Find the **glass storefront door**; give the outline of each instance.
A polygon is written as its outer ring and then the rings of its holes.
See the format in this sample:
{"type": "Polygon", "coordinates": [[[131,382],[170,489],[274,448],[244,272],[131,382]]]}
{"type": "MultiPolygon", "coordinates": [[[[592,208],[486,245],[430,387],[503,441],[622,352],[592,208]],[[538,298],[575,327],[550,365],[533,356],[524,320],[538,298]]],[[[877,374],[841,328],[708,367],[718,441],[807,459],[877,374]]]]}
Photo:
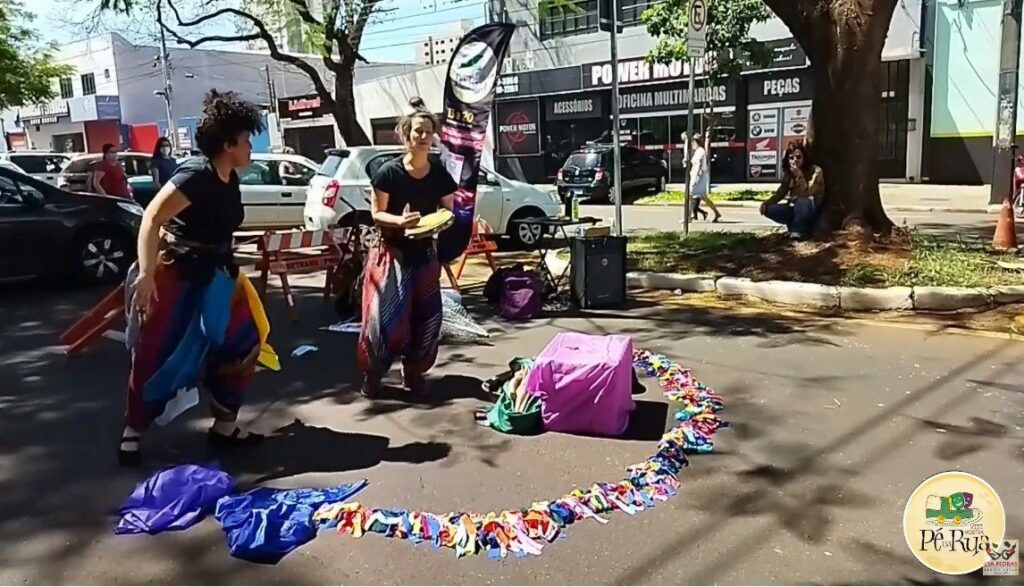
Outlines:
{"type": "Polygon", "coordinates": [[[553,178],[573,151],[584,146],[589,142],[594,141],[607,140],[610,133],[609,120],[600,117],[579,119],[547,121],[544,126],[544,134],[542,142],[545,175],[549,178],[553,178]]]}

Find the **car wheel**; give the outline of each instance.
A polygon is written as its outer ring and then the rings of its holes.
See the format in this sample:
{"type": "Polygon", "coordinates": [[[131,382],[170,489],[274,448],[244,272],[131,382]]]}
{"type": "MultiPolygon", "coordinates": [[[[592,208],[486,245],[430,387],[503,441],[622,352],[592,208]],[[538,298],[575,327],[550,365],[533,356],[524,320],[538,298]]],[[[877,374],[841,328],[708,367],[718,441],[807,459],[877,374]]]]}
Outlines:
{"type": "Polygon", "coordinates": [[[79,278],[83,281],[91,284],[116,282],[124,280],[128,270],[135,256],[128,239],[111,231],[102,230],[88,233],[81,238],[76,240],[74,251],[74,269],[79,278]]]}
{"type": "Polygon", "coordinates": [[[509,226],[508,235],[514,245],[518,248],[534,248],[539,242],[543,232],[543,227],[539,224],[523,222],[524,219],[541,216],[544,214],[539,211],[524,210],[516,213],[509,222],[509,226]]]}

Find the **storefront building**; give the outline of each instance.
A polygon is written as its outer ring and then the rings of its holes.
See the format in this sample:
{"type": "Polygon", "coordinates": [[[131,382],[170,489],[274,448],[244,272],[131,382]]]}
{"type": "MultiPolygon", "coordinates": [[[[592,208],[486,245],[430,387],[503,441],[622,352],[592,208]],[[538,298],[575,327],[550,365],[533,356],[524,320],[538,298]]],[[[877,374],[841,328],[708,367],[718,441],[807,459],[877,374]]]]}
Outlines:
{"type": "Polygon", "coordinates": [[[333,117],[316,94],[279,98],[277,108],[281,129],[281,139],[284,146],[292,147],[299,154],[321,163],[326,157],[325,151],[342,143],[333,117]]]}
{"type": "MultiPolygon", "coordinates": [[[[948,184],[995,184],[991,204],[997,204],[1010,189],[1011,163],[1008,159],[997,161],[993,147],[999,95],[1000,33],[1004,4],[999,0],[937,0],[925,23],[924,32],[928,48],[929,122],[930,139],[926,148],[924,172],[930,182],[948,184]]],[[[1017,116],[1017,145],[1024,134],[1024,116],[1017,116]]]]}
{"type": "MultiPolygon", "coordinates": [[[[577,66],[509,74],[500,77],[494,120],[498,171],[534,183],[551,182],[570,152],[591,142],[611,143],[611,64],[605,61],[577,66]]],[[[747,156],[748,149],[777,151],[785,146],[777,128],[748,125],[748,95],[754,96],[754,102],[761,111],[796,104],[805,106],[805,117],[809,114],[810,86],[804,52],[790,40],[770,42],[775,54],[770,72],[752,73],[737,80],[722,81],[711,86],[698,70],[693,91],[695,133],[711,127],[710,147],[712,174],[716,182],[776,180],[777,172],[766,171],[764,154],[753,158],[763,163],[751,166],[747,156]],[[766,143],[749,139],[772,138],[766,143]]],[[[666,65],[646,63],[643,58],[620,60],[619,139],[666,161],[670,182],[681,182],[685,175],[684,152],[690,94],[688,66],[680,62],[666,65]]],[[[806,132],[807,124],[795,127],[806,132]]]]}
{"type": "Polygon", "coordinates": [[[20,120],[31,148],[59,152],[97,152],[107,143],[119,146],[123,143],[119,96],[88,95],[63,99],[57,99],[48,104],[20,109],[20,120]]]}
{"type": "MultiPolygon", "coordinates": [[[[811,128],[813,83],[804,54],[791,39],[771,42],[779,50],[772,69],[746,72],[740,79],[721,82],[711,87],[701,76],[695,80],[694,127],[697,133],[711,125],[710,151],[713,182],[724,183],[779,181],[782,154],[793,141],[806,141],[811,128]]],[[[611,142],[610,63],[597,63],[549,70],[508,74],[501,77],[494,118],[498,171],[535,183],[551,182],[570,153],[590,142],[611,142]]],[[[670,183],[682,181],[685,174],[683,158],[689,99],[688,70],[681,64],[654,66],[637,59],[620,61],[620,140],[655,154],[667,163],[670,183]]],[[[878,141],[878,154],[882,179],[919,181],[921,136],[909,137],[917,122],[910,117],[912,60],[884,62],[878,141]]],[[[922,101],[921,84],[917,83],[917,102],[922,101]]]]}
{"type": "MultiPolygon", "coordinates": [[[[611,69],[608,33],[598,30],[597,0],[568,0],[577,6],[538,10],[541,0],[489,0],[493,19],[516,24],[519,29],[506,56],[493,126],[498,170],[527,180],[549,183],[569,152],[589,140],[610,139],[611,69]],[[504,120],[511,114],[536,123],[537,148],[522,136],[499,137],[503,125],[511,132],[517,126],[504,120]]],[[[697,70],[694,122],[698,132],[711,125],[712,182],[778,181],[780,155],[789,141],[805,139],[811,131],[810,107],[814,96],[805,53],[779,18],[772,18],[751,28],[750,34],[772,49],[772,59],[766,67],[749,69],[737,80],[708,89],[697,70]]],[[[619,0],[624,28],[618,38],[622,138],[645,150],[655,152],[667,162],[674,183],[683,177],[682,134],[686,127],[688,72],[683,64],[651,65],[643,60],[657,42],[647,31],[641,16],[656,0],[619,0]]],[[[921,0],[902,0],[893,14],[882,54],[882,83],[879,115],[878,152],[881,174],[887,180],[920,182],[924,144],[927,136],[925,45],[921,23],[929,20],[932,3],[921,0]]],[[[998,0],[964,0],[971,5],[998,0]]],[[[940,0],[949,5],[958,0],[940,0]]]]}

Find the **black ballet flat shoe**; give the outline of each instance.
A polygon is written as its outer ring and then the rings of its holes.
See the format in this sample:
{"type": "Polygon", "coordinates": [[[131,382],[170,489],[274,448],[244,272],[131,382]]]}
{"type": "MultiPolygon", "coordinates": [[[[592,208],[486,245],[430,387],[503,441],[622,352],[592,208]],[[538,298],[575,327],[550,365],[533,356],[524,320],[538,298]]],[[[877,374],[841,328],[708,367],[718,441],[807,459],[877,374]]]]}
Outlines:
{"type": "Polygon", "coordinates": [[[122,436],[118,454],[118,461],[120,466],[125,467],[137,467],[141,465],[142,457],[140,447],[141,438],[138,436],[122,436]],[[123,445],[128,444],[134,444],[135,450],[126,450],[123,445]]]}
{"type": "Polygon", "coordinates": [[[241,429],[236,427],[229,436],[217,432],[211,429],[208,433],[208,443],[211,447],[224,448],[249,447],[261,444],[265,438],[263,435],[250,432],[244,437],[240,437],[241,429]]]}

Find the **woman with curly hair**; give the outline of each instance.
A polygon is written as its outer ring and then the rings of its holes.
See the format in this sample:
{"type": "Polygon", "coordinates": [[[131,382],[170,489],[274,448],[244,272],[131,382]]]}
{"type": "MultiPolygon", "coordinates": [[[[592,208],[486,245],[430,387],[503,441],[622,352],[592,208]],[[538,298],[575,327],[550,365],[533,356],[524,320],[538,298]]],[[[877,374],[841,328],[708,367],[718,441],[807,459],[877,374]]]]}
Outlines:
{"type": "Polygon", "coordinates": [[[204,155],[181,164],[145,210],[138,240],[138,261],[129,274],[126,291],[128,319],[127,341],[132,357],[126,404],[126,421],[118,456],[122,465],[137,465],[141,462],[140,438],[151,422],[165,424],[198,401],[198,387],[203,386],[209,394],[214,421],[207,438],[212,446],[243,446],[258,443],[263,437],[243,431],[235,423],[258,360],[275,369],[276,357],[266,342],[268,327],[263,309],[250,283],[232,262],[233,233],[243,222],[244,214],[236,169],[249,165],[251,150],[250,136],[263,130],[259,111],[234,93],[211,90],[204,100],[203,115],[196,132],[196,142],[204,155]]]}

